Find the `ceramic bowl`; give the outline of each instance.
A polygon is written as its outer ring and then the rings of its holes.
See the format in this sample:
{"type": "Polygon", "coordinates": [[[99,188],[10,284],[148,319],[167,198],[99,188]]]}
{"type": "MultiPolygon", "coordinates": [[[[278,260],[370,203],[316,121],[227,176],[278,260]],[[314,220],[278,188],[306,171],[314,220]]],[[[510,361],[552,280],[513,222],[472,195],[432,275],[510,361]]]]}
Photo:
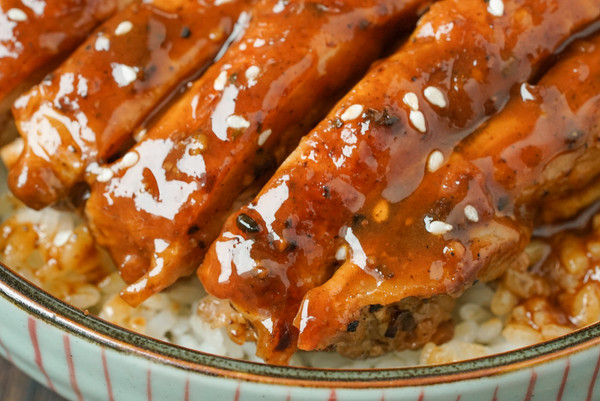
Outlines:
{"type": "Polygon", "coordinates": [[[131,401],[146,400],[230,400],[235,401],[254,400],[279,401],[294,400],[332,400],[497,401],[520,400],[556,401],[600,400],[600,384],[597,380],[600,366],[600,324],[596,324],[555,340],[511,352],[459,363],[428,367],[374,370],[330,370],[271,366],[230,359],[193,351],[136,334],[89,315],[56,299],[23,279],[4,266],[0,266],[0,354],[32,377],[68,399],[75,400],[131,401]]]}

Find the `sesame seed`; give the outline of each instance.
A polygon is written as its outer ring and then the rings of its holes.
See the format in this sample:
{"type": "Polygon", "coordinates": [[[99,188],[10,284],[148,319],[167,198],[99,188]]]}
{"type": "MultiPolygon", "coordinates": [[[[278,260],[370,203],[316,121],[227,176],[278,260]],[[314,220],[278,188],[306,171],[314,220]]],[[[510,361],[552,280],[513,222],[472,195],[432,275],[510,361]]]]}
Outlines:
{"type": "Polygon", "coordinates": [[[98,36],[98,37],[95,42],[95,50],[98,51],[109,51],[110,47],[110,41],[107,37],[103,36],[98,36]]]}
{"type": "Polygon", "coordinates": [[[119,163],[119,167],[122,168],[127,168],[131,167],[136,164],[139,160],[139,156],[137,152],[131,151],[127,153],[126,153],[120,161],[119,163]]]}
{"type": "Polygon", "coordinates": [[[231,2],[233,0],[215,0],[214,5],[217,6],[231,2]]]}
{"type": "Polygon", "coordinates": [[[133,26],[132,22],[125,20],[127,21],[122,21],[117,27],[114,32],[117,36],[123,35],[128,33],[132,30],[133,26]]]}
{"type": "Polygon", "coordinates": [[[410,115],[410,119],[414,127],[419,131],[423,133],[426,132],[426,127],[425,118],[422,112],[413,110],[411,110],[410,115]]]}
{"type": "Polygon", "coordinates": [[[13,21],[18,22],[26,21],[28,18],[26,13],[22,10],[18,8],[12,8],[8,10],[6,14],[8,18],[9,19],[13,21]]]}
{"type": "Polygon", "coordinates": [[[245,75],[248,80],[253,80],[257,78],[260,72],[260,68],[258,66],[252,65],[254,66],[251,66],[246,70],[245,75]]]}
{"type": "Polygon", "coordinates": [[[359,104],[354,104],[350,106],[349,106],[340,117],[343,122],[344,120],[344,122],[353,120],[357,118],[362,114],[363,110],[363,106],[359,104]]]}
{"type": "Polygon", "coordinates": [[[444,157],[442,152],[438,150],[435,150],[429,155],[427,167],[428,171],[432,173],[436,171],[442,166],[444,161],[444,157]]]}
{"type": "Polygon", "coordinates": [[[260,72],[260,68],[257,66],[251,66],[246,70],[245,75],[247,79],[248,87],[252,87],[253,86],[257,83],[256,79],[258,76],[260,72]]]}
{"type": "Polygon", "coordinates": [[[251,123],[242,117],[235,115],[229,115],[226,120],[228,127],[235,129],[245,129],[249,127],[251,123]]]}
{"type": "Polygon", "coordinates": [[[416,94],[412,92],[408,92],[403,96],[403,101],[411,110],[416,111],[419,109],[419,103],[418,98],[416,94]]]}
{"type": "Polygon", "coordinates": [[[466,205],[464,209],[464,213],[466,218],[470,221],[474,222],[478,222],[479,221],[479,217],[477,209],[474,206],[470,205],[466,205]]]}
{"type": "Polygon", "coordinates": [[[266,43],[265,40],[259,38],[254,41],[253,47],[257,48],[261,47],[266,43]]]}
{"type": "Polygon", "coordinates": [[[447,223],[440,221],[434,220],[436,221],[431,221],[428,225],[426,221],[426,228],[429,233],[436,235],[442,235],[452,230],[453,226],[447,223]]]}
{"type": "Polygon", "coordinates": [[[225,71],[221,71],[217,78],[215,80],[213,84],[213,86],[214,90],[219,91],[225,90],[224,89],[227,82],[227,72],[225,71]]]}
{"type": "Polygon", "coordinates": [[[73,231],[67,230],[69,231],[60,231],[56,233],[53,239],[53,245],[57,247],[60,247],[65,245],[68,241],[71,236],[72,232],[73,231]]]}
{"type": "Polygon", "coordinates": [[[494,16],[500,17],[503,16],[504,12],[504,5],[502,0],[490,0],[488,4],[488,9],[487,7],[488,12],[494,16]]]}
{"type": "Polygon", "coordinates": [[[259,146],[263,146],[271,135],[272,131],[271,129],[267,129],[260,134],[258,140],[258,144],[259,146]]]}
{"type": "Polygon", "coordinates": [[[119,87],[123,87],[129,85],[137,79],[137,68],[136,68],[122,64],[116,63],[111,63],[113,77],[119,87]]]}
{"type": "Polygon", "coordinates": [[[337,250],[335,256],[336,260],[341,261],[343,261],[347,259],[347,251],[346,246],[340,246],[337,250]]]}
{"type": "Polygon", "coordinates": [[[432,105],[437,106],[444,109],[447,105],[446,99],[443,93],[439,88],[432,86],[428,86],[424,91],[424,96],[432,105]]]}
{"type": "Polygon", "coordinates": [[[145,128],[140,130],[134,134],[134,140],[137,142],[141,142],[139,141],[143,140],[147,133],[147,128],[146,130],[145,128]]]}
{"type": "Polygon", "coordinates": [[[113,171],[109,168],[100,168],[96,180],[99,182],[107,182],[112,178],[114,174],[113,171]]]}

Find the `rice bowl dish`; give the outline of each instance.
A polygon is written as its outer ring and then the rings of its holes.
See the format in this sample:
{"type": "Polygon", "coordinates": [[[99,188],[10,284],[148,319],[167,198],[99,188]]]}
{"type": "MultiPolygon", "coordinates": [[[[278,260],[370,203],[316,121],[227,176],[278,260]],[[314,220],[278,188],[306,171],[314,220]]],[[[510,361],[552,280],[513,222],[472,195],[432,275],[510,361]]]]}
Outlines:
{"type": "MultiPolygon", "coordinates": [[[[463,370],[469,360],[500,361],[506,351],[548,348],[553,371],[566,353],[560,344],[594,348],[595,325],[600,319],[600,215],[598,211],[600,76],[600,4],[594,0],[544,2],[427,0],[326,2],[235,0],[211,4],[182,0],[176,3],[113,1],[101,11],[86,3],[86,34],[63,33],[74,41],[70,46],[38,49],[41,58],[28,74],[0,58],[0,129],[4,132],[0,243],[0,262],[29,282],[71,306],[131,332],[152,338],[150,348],[186,350],[184,362],[168,357],[166,365],[187,368],[197,352],[215,356],[217,365],[231,358],[265,365],[267,371],[278,364],[311,369],[390,369],[454,364],[463,370]],[[59,66],[40,80],[51,61],[59,66]]],[[[0,0],[0,14],[13,32],[7,43],[25,60],[35,60],[19,43],[37,32],[36,19],[58,30],[56,9],[23,9],[0,0]]],[[[26,320],[37,366],[51,389],[52,381],[43,367],[34,320],[26,320]]],[[[95,318],[105,345],[121,347],[104,338],[106,326],[95,318]]],[[[587,394],[592,397],[599,364],[595,365],[587,394]]],[[[538,374],[532,374],[525,399],[530,399],[538,374]]],[[[568,361],[558,398],[564,393],[570,367],[568,361]]],[[[16,295],[21,310],[32,299],[16,295]]],[[[73,364],[66,356],[74,392],[73,364]]],[[[10,359],[10,346],[1,347],[10,359]]]]}

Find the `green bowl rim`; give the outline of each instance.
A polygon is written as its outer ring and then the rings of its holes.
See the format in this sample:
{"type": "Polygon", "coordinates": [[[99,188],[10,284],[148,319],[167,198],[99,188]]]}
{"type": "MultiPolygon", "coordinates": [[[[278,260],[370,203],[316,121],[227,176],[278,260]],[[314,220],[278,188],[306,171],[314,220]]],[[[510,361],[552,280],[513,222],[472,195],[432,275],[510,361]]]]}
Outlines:
{"type": "Polygon", "coordinates": [[[451,364],[405,368],[356,370],[306,368],[268,365],[213,355],[188,349],[138,334],[114,325],[67,304],[50,295],[0,263],[0,295],[20,308],[52,325],[84,339],[121,352],[133,353],[157,362],[200,373],[253,381],[319,387],[367,387],[406,386],[439,383],[496,374],[533,365],[540,360],[554,359],[567,351],[589,348],[600,344],[600,322],[571,333],[563,337],[509,352],[451,364]]]}

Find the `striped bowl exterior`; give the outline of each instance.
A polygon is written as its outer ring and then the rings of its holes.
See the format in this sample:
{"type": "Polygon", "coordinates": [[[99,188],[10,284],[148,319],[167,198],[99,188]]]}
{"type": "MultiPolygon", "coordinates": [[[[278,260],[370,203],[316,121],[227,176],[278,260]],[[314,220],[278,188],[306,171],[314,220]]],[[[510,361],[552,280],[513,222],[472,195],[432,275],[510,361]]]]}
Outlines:
{"type": "Polygon", "coordinates": [[[32,377],[70,400],[136,401],[169,400],[259,400],[276,401],[296,400],[327,401],[342,400],[471,401],[548,400],[581,401],[600,400],[600,386],[598,379],[600,364],[600,325],[592,326],[556,340],[506,354],[455,364],[422,368],[353,371],[327,370],[278,367],[233,360],[192,351],[150,339],[111,325],[67,305],[46,294],[0,265],[0,354],[32,377]]]}

